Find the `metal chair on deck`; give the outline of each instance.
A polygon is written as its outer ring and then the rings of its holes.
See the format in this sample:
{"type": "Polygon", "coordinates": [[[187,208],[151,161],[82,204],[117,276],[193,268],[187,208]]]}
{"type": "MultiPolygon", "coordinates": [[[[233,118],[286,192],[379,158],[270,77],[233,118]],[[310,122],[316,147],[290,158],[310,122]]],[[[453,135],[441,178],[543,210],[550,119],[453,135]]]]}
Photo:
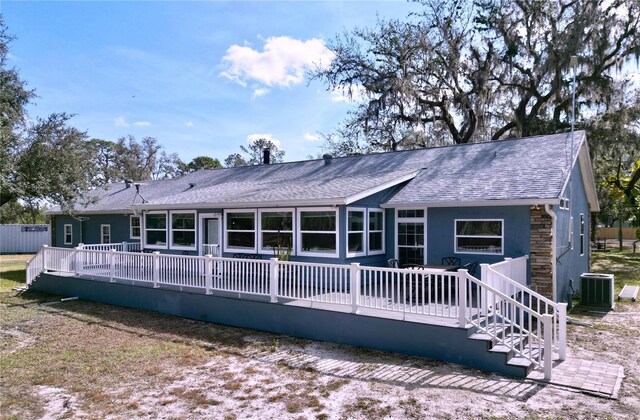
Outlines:
{"type": "Polygon", "coordinates": [[[395,259],[393,258],[388,260],[388,267],[391,268],[399,268],[399,263],[398,259],[395,259]]]}
{"type": "Polygon", "coordinates": [[[457,257],[447,256],[449,257],[443,257],[442,260],[442,264],[445,265],[460,266],[461,264],[461,258],[457,257]]]}

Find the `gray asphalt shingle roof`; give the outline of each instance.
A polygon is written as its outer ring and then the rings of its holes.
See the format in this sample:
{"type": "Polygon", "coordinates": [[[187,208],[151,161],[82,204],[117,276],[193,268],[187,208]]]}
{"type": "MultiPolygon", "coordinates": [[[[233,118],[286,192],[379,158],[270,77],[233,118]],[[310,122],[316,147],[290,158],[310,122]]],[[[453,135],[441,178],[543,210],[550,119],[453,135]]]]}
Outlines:
{"type": "MultiPolygon", "coordinates": [[[[559,198],[566,180],[570,133],[518,139],[338,158],[333,158],[328,165],[323,159],[288,163],[198,171],[174,180],[145,181],[139,191],[148,203],[143,204],[134,187],[126,188],[124,183],[112,184],[105,190],[98,190],[99,202],[78,210],[91,212],[129,210],[134,206],[146,208],[240,207],[244,206],[336,204],[348,203],[382,188],[411,180],[387,201],[387,206],[421,204],[465,203],[495,200],[545,200],[559,198]]],[[[585,139],[584,131],[577,131],[574,138],[574,154],[578,151],[585,139]]]]}

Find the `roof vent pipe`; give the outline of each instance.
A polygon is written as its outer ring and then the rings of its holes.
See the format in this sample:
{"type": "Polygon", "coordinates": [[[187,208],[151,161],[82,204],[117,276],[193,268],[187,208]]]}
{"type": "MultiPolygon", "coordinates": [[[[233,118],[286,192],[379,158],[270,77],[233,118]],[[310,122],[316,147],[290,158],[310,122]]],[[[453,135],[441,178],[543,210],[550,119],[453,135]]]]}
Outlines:
{"type": "Polygon", "coordinates": [[[263,164],[267,165],[270,164],[270,149],[268,148],[264,148],[263,151],[263,164]]]}
{"type": "Polygon", "coordinates": [[[330,164],[332,159],[332,155],[330,154],[324,154],[323,157],[325,166],[330,164]]]}
{"type": "Polygon", "coordinates": [[[189,185],[189,189],[190,189],[196,186],[196,184],[192,182],[190,182],[189,185]]]}
{"type": "Polygon", "coordinates": [[[133,182],[131,179],[126,179],[124,180],[126,188],[130,188],[132,186],[133,182]]]}

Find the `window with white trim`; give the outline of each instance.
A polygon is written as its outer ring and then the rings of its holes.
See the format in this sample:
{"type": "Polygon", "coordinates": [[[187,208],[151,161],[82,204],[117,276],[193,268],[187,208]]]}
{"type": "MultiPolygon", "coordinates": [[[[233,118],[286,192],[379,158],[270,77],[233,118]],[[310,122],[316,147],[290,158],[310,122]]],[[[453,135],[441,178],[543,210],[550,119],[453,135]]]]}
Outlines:
{"type": "Polygon", "coordinates": [[[100,228],[100,232],[101,244],[110,244],[111,242],[111,226],[108,224],[101,224],[100,228]]]}
{"type": "Polygon", "coordinates": [[[225,213],[225,233],[226,237],[225,244],[225,249],[232,251],[251,251],[255,252],[256,248],[256,214],[255,210],[235,210],[225,213]]]}
{"type": "Polygon", "coordinates": [[[71,224],[64,224],[63,230],[64,232],[64,244],[67,245],[71,245],[73,242],[73,228],[71,224]]]}
{"type": "Polygon", "coordinates": [[[141,216],[135,215],[131,215],[130,218],[130,238],[133,239],[140,239],[141,235],[141,216]]]}
{"type": "Polygon", "coordinates": [[[584,255],[585,247],[585,219],[584,214],[581,213],[580,216],[580,256],[584,255]]]}
{"type": "Polygon", "coordinates": [[[328,208],[315,208],[311,209],[298,210],[298,226],[299,224],[298,251],[298,255],[317,256],[338,256],[339,252],[338,247],[338,237],[337,233],[338,219],[338,214],[336,209],[328,208]]]}
{"type": "Polygon", "coordinates": [[[293,220],[293,210],[271,210],[267,209],[259,211],[260,219],[260,232],[259,236],[260,242],[259,251],[272,253],[276,250],[280,249],[284,251],[291,251],[294,249],[293,220]]]}
{"type": "Polygon", "coordinates": [[[381,209],[368,209],[368,237],[367,246],[369,255],[377,254],[381,254],[385,252],[384,243],[384,211],[381,209]]]}
{"type": "Polygon", "coordinates": [[[195,249],[196,245],[196,215],[195,211],[170,211],[171,223],[171,248],[178,249],[195,249]]]}
{"type": "Polygon", "coordinates": [[[503,246],[503,227],[504,223],[502,219],[489,219],[485,220],[455,220],[455,253],[480,254],[487,254],[502,255],[504,251],[503,246]]]}
{"type": "Polygon", "coordinates": [[[366,213],[365,209],[347,209],[347,255],[349,257],[366,255],[365,227],[366,219],[366,213]]]}
{"type": "Polygon", "coordinates": [[[145,247],[154,248],[167,248],[167,212],[162,212],[147,212],[144,217],[145,225],[145,247]]]}

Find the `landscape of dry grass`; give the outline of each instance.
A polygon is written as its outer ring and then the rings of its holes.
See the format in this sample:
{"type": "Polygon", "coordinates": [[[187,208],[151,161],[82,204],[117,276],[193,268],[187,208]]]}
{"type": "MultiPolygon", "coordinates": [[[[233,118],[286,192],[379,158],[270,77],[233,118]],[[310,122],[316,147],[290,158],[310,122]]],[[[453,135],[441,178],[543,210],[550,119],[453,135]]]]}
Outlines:
{"type": "MultiPolygon", "coordinates": [[[[59,297],[12,290],[24,276],[24,256],[0,256],[0,417],[7,419],[62,418],[376,418],[640,418],[640,303],[621,302],[610,313],[574,309],[568,333],[570,356],[621,364],[626,374],[617,400],[610,400],[559,387],[497,375],[437,361],[282,336],[182,319],[177,317],[83,301],[59,302],[59,297]]],[[[640,281],[640,256],[612,253],[596,255],[593,271],[614,272],[620,282],[640,281]]]]}

